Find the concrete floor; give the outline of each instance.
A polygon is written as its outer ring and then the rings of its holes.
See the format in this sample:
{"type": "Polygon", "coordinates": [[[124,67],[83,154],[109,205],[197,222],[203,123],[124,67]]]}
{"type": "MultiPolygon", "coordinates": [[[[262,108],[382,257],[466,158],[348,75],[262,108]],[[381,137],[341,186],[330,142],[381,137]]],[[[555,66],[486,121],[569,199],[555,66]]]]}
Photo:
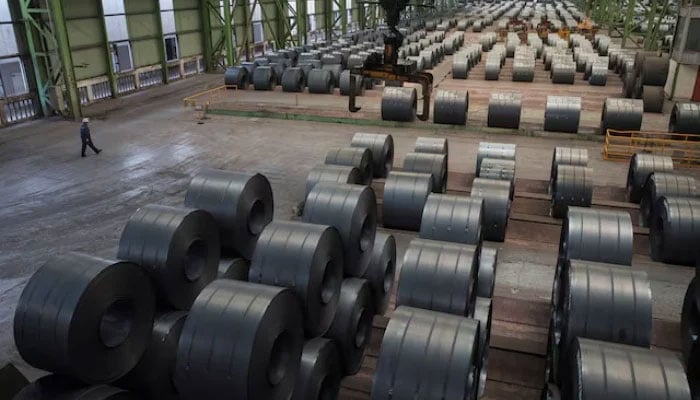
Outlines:
{"type": "MultiPolygon", "coordinates": [[[[431,132],[421,129],[399,129],[265,119],[215,116],[200,120],[197,113],[182,106],[181,99],[188,94],[219,84],[221,75],[198,77],[90,108],[87,112],[96,116],[91,124],[94,142],[105,152],[81,158],[77,123],[60,120],[40,120],[0,131],[0,185],[3,189],[0,209],[0,366],[8,361],[22,363],[13,345],[12,320],[17,299],[29,276],[53,254],[70,251],[80,251],[104,257],[114,257],[121,230],[129,217],[138,207],[151,203],[181,205],[189,178],[202,167],[261,172],[271,181],[275,197],[275,219],[291,219],[293,206],[302,199],[306,175],[313,165],[322,163],[327,149],[348,145],[353,134],[358,131],[384,132],[393,134],[396,145],[396,165],[400,166],[404,155],[412,149],[416,136],[437,134],[450,139],[450,171],[473,172],[478,142],[485,140],[516,143],[518,147],[517,177],[544,180],[548,179],[552,149],[558,144],[588,148],[596,185],[624,186],[627,167],[625,163],[602,161],[602,144],[597,142],[507,135],[492,135],[437,127],[431,132]]],[[[507,296],[523,295],[547,298],[551,289],[556,248],[549,245],[528,245],[506,242],[501,247],[496,293],[507,296]]],[[[653,265],[654,316],[678,321],[683,292],[694,271],[690,268],[657,266],[653,265]]],[[[400,259],[408,242],[415,234],[397,231],[400,259]]],[[[636,257],[644,266],[654,264],[636,257]]]]}

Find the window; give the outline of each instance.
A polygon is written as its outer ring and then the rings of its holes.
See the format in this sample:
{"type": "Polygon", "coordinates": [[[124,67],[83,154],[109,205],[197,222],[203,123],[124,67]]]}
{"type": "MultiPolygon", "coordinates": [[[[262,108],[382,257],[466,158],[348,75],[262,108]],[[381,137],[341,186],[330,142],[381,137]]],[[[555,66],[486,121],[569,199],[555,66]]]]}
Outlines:
{"type": "Polygon", "coordinates": [[[264,41],[264,38],[263,25],[261,21],[256,21],[258,22],[253,22],[253,35],[254,43],[260,43],[264,41]]]}
{"type": "Polygon", "coordinates": [[[129,39],[124,4],[124,0],[103,0],[102,3],[105,16],[105,24],[107,33],[107,37],[110,42],[124,41],[129,39]]]}
{"type": "Polygon", "coordinates": [[[19,57],[12,57],[14,58],[0,59],[0,97],[10,97],[25,94],[29,92],[25,73],[23,65],[19,57]]]}
{"type": "Polygon", "coordinates": [[[126,41],[125,42],[111,43],[111,49],[113,66],[114,72],[118,73],[125,72],[133,70],[133,66],[132,55],[131,49],[130,42],[126,41]]]}
{"type": "Polygon", "coordinates": [[[171,62],[169,61],[174,61],[179,59],[179,53],[177,35],[168,35],[164,37],[164,41],[166,56],[166,61],[171,62]]]}
{"type": "Polygon", "coordinates": [[[686,50],[691,51],[700,52],[700,18],[694,18],[690,21],[688,30],[686,46],[686,50]]]}
{"type": "Polygon", "coordinates": [[[176,33],[176,28],[174,10],[173,0],[161,0],[159,1],[161,13],[161,22],[164,35],[176,33]]]}

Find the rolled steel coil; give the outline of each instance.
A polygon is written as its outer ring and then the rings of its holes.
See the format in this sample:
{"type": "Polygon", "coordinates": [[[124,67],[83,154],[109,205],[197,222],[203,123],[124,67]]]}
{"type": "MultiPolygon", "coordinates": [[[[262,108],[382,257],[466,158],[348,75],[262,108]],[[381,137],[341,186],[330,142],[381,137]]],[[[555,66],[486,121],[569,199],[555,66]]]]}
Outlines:
{"type": "Polygon", "coordinates": [[[469,102],[469,93],[443,90],[438,90],[434,102],[434,107],[433,114],[434,118],[433,122],[435,123],[459,125],[466,125],[469,102]]]}
{"type": "Polygon", "coordinates": [[[481,32],[483,29],[483,24],[482,20],[476,20],[473,25],[472,28],[473,32],[481,32]]]}
{"type": "Polygon", "coordinates": [[[416,63],[416,71],[418,72],[422,72],[425,68],[424,62],[422,57],[418,56],[409,56],[405,58],[407,61],[411,61],[416,63]]]}
{"type": "Polygon", "coordinates": [[[640,77],[643,85],[659,86],[663,87],[666,83],[668,75],[670,61],[668,57],[663,57],[645,56],[642,63],[640,77]]]}
{"type": "Polygon", "coordinates": [[[254,62],[256,66],[269,66],[270,62],[270,60],[266,57],[258,57],[256,58],[255,58],[253,62],[254,62]]]}
{"type": "Polygon", "coordinates": [[[336,399],[338,396],[342,374],[338,351],[336,343],[330,339],[322,338],[315,338],[305,342],[302,353],[299,371],[291,400],[326,399],[336,399]]]}
{"type": "Polygon", "coordinates": [[[385,183],[382,210],[383,223],[384,227],[389,228],[412,230],[416,231],[420,229],[423,210],[429,194],[433,191],[433,179],[431,174],[425,173],[417,173],[393,171],[389,173],[385,183]]]}
{"type": "Polygon", "coordinates": [[[424,153],[443,154],[449,157],[449,152],[448,141],[446,138],[436,137],[418,137],[415,144],[414,148],[414,152],[419,153],[424,153]]]}
{"type": "Polygon", "coordinates": [[[577,133],[579,126],[581,110],[581,97],[552,96],[547,96],[544,121],[544,129],[547,131],[556,131],[572,133],[577,133]]]}
{"type": "Polygon", "coordinates": [[[393,168],[394,152],[394,143],[392,135],[388,134],[366,133],[359,132],[354,134],[351,143],[351,147],[366,148],[370,150],[372,156],[373,168],[373,177],[378,178],[386,178],[388,174],[393,168]]]}
{"type": "Polygon", "coordinates": [[[681,318],[681,348],[683,359],[687,369],[692,391],[696,394],[700,381],[697,380],[698,374],[699,361],[698,356],[700,349],[698,341],[698,333],[700,333],[700,309],[698,305],[698,295],[697,277],[693,277],[689,283],[686,290],[682,307],[681,318]]]}
{"type": "Polygon", "coordinates": [[[336,311],[344,268],[342,242],[337,230],[329,226],[304,223],[295,221],[274,221],[263,230],[252,260],[249,275],[250,282],[289,288],[295,292],[301,304],[304,316],[304,328],[308,337],[320,336],[328,330],[336,311]]]}
{"type": "Polygon", "coordinates": [[[315,68],[314,67],[311,63],[300,63],[296,66],[302,70],[304,78],[303,86],[306,87],[308,82],[308,78],[310,71],[315,68]]]}
{"type": "Polygon", "coordinates": [[[470,68],[469,59],[463,58],[455,57],[452,62],[452,75],[453,79],[467,79],[470,68]]]}
{"type": "Polygon", "coordinates": [[[324,64],[326,65],[322,65],[321,69],[329,71],[331,74],[332,79],[334,86],[335,87],[339,87],[340,79],[340,74],[341,74],[343,70],[343,66],[339,64],[324,64]]]}
{"type": "Polygon", "coordinates": [[[669,131],[675,133],[679,133],[700,135],[700,104],[692,103],[675,103],[671,115],[669,125],[669,131]]]}
{"type": "Polygon", "coordinates": [[[601,118],[600,133],[604,135],[608,129],[617,130],[626,130],[637,131],[641,129],[644,107],[642,100],[630,99],[616,99],[608,98],[604,104],[601,118]]]}
{"type": "Polygon", "coordinates": [[[484,74],[485,72],[485,80],[498,80],[500,74],[501,66],[499,62],[491,62],[487,61],[485,65],[484,74]]]}
{"type": "Polygon", "coordinates": [[[399,277],[396,295],[396,305],[413,307],[463,316],[469,316],[473,313],[476,296],[475,288],[478,270],[478,246],[471,245],[450,243],[434,240],[414,239],[410,243],[405,253],[401,270],[399,277]]]}
{"type": "Polygon", "coordinates": [[[374,313],[372,293],[369,284],[365,279],[353,278],[346,278],[342,283],[338,307],[331,325],[325,336],[335,341],[338,345],[343,375],[353,375],[359,371],[364,357],[365,348],[370,341],[374,313]]]}
{"type": "Polygon", "coordinates": [[[334,53],[330,53],[324,54],[322,55],[320,60],[323,65],[336,64],[341,64],[342,62],[342,54],[338,52],[332,52],[334,53]]]}
{"type": "Polygon", "coordinates": [[[377,219],[376,199],[373,190],[366,186],[321,182],[314,187],[307,197],[302,218],[304,222],[334,226],[340,234],[342,240],[344,253],[344,272],[346,276],[362,277],[365,272],[369,263],[375,238],[377,219]]]}
{"type": "Polygon", "coordinates": [[[510,181],[480,178],[475,178],[472,185],[471,193],[471,197],[483,199],[483,209],[482,232],[484,240],[502,242],[504,241],[511,207],[511,185],[510,181]]]}
{"type": "Polygon", "coordinates": [[[644,186],[650,174],[657,172],[662,172],[669,173],[674,171],[672,158],[667,156],[649,154],[645,153],[635,153],[631,159],[629,165],[626,183],[628,201],[635,203],[639,203],[642,196],[644,186]]]}
{"type": "MultiPolygon", "coordinates": [[[[282,76],[286,68],[286,64],[276,63],[270,63],[269,66],[271,68],[275,71],[274,72],[275,85],[280,85],[282,76]]],[[[274,86],[269,90],[274,90],[274,86]]]]}
{"type": "Polygon", "coordinates": [[[249,79],[249,84],[254,74],[254,72],[257,67],[257,65],[253,62],[243,62],[242,61],[241,66],[247,70],[249,79]]]}
{"type": "Polygon", "coordinates": [[[553,63],[551,68],[552,74],[552,83],[559,84],[574,84],[575,78],[576,68],[575,64],[571,63],[553,63]]]}
{"type": "Polygon", "coordinates": [[[571,260],[566,271],[561,271],[560,280],[557,290],[552,319],[552,331],[549,336],[555,341],[551,347],[552,371],[559,376],[556,382],[562,382],[562,378],[569,372],[560,362],[569,358],[568,354],[575,338],[579,337],[644,347],[650,347],[652,331],[652,296],[650,282],[646,272],[616,265],[571,260]]]}
{"type": "MultiPolygon", "coordinates": [[[[111,386],[105,385],[99,385],[87,386],[82,382],[74,378],[58,374],[50,374],[42,377],[22,388],[12,399],[15,400],[70,400],[74,399],[85,400],[135,400],[141,397],[125,390],[111,386]]],[[[4,388],[2,389],[11,390],[11,388],[4,388]]],[[[165,392],[163,398],[165,398],[165,392]]]]}
{"type": "Polygon", "coordinates": [[[480,249],[479,262],[479,266],[476,289],[476,294],[478,297],[489,298],[493,297],[497,267],[498,249],[493,247],[482,245],[480,249]]]}
{"type": "Polygon", "coordinates": [[[557,167],[556,179],[552,182],[552,195],[551,216],[555,218],[563,218],[566,214],[568,208],[572,206],[586,207],[590,207],[592,200],[593,185],[592,178],[592,169],[584,166],[559,164],[557,167]]]}
{"type": "Polygon", "coordinates": [[[425,153],[407,153],[404,160],[403,170],[408,172],[423,173],[428,173],[432,175],[433,181],[432,190],[436,193],[444,193],[447,188],[448,165],[447,160],[447,156],[443,154],[425,153]]]}
{"type": "Polygon", "coordinates": [[[117,258],[139,264],[149,272],[157,289],[159,300],[176,309],[186,310],[205,286],[216,278],[221,248],[216,219],[208,211],[155,205],[146,205],[135,212],[130,218],[121,234],[117,258]]]}
{"type": "Polygon", "coordinates": [[[535,67],[534,60],[522,60],[516,59],[513,65],[512,78],[513,81],[532,82],[534,79],[535,71],[535,67]]]}
{"type": "Polygon", "coordinates": [[[641,99],[643,100],[644,112],[662,113],[665,98],[664,87],[662,86],[648,86],[646,85],[642,87],[642,94],[641,99]]]}
{"type": "Polygon", "coordinates": [[[24,361],[36,368],[72,376],[88,383],[104,383],[111,382],[125,375],[138,363],[149,343],[155,308],[155,295],[148,276],[142,268],[129,262],[118,262],[76,253],[68,253],[51,258],[31,276],[20,296],[14,316],[14,339],[16,347],[24,361]]]}
{"type": "Polygon", "coordinates": [[[484,142],[480,142],[477,153],[476,174],[478,178],[482,161],[487,158],[509,160],[516,161],[516,145],[507,143],[484,142]]]}
{"type": "Polygon", "coordinates": [[[319,164],[313,167],[308,176],[307,175],[305,198],[306,198],[316,184],[320,182],[331,182],[353,184],[362,184],[363,180],[362,174],[358,168],[352,166],[319,164]]]}
{"type": "Polygon", "coordinates": [[[400,306],[394,311],[385,331],[374,377],[371,394],[371,400],[403,400],[414,399],[416,395],[425,393],[427,397],[450,399],[474,399],[478,390],[479,322],[468,318],[410,307],[400,306]]]}
{"type": "Polygon", "coordinates": [[[509,181],[511,185],[511,198],[512,200],[515,183],[515,161],[498,159],[487,158],[482,160],[480,169],[477,176],[483,178],[509,181]]]}
{"type": "Polygon", "coordinates": [[[692,198],[661,197],[654,206],[651,219],[649,235],[652,259],[671,264],[694,266],[698,258],[697,244],[700,243],[700,200],[692,198]]]}
{"type": "Polygon", "coordinates": [[[347,66],[349,69],[356,68],[360,68],[364,66],[365,59],[366,58],[358,54],[351,54],[348,58],[347,66]]]}
{"type": "Polygon", "coordinates": [[[217,277],[217,279],[229,279],[247,281],[248,277],[250,264],[248,260],[238,257],[222,257],[219,262],[217,277]]]}
{"type": "Polygon", "coordinates": [[[355,167],[361,172],[361,184],[368,185],[371,183],[373,175],[373,160],[372,153],[369,148],[353,147],[343,147],[328,151],[325,158],[325,165],[339,165],[355,167]]]}
{"type": "Polygon", "coordinates": [[[522,103],[522,95],[519,93],[492,93],[489,101],[487,123],[488,127],[498,127],[503,128],[518,129],[520,123],[522,103]]]}
{"type": "Polygon", "coordinates": [[[476,297],[473,318],[479,322],[479,335],[478,378],[478,384],[477,397],[482,397],[485,391],[487,376],[489,352],[490,348],[490,339],[492,316],[492,299],[488,298],[476,297]]]}
{"type": "Polygon", "coordinates": [[[254,89],[257,90],[269,91],[274,89],[277,83],[277,79],[274,67],[268,66],[259,66],[254,69],[253,75],[253,79],[254,89]]]}
{"type": "Polygon", "coordinates": [[[410,122],[414,121],[416,116],[417,100],[417,93],[415,88],[393,87],[385,87],[382,95],[381,108],[381,115],[383,120],[410,122]]]}
{"type": "Polygon", "coordinates": [[[622,92],[622,96],[626,98],[634,98],[635,95],[636,77],[633,71],[629,71],[622,76],[623,86],[622,92]]]}
{"type": "Polygon", "coordinates": [[[640,225],[645,226],[649,226],[650,219],[653,213],[653,209],[660,197],[687,198],[694,198],[698,196],[698,193],[694,177],[687,176],[670,173],[665,173],[661,172],[657,173],[653,172],[649,176],[644,186],[641,197],[640,204],[640,225]]]}
{"type": "Polygon", "coordinates": [[[224,77],[224,84],[227,86],[236,86],[237,89],[244,90],[248,89],[249,79],[248,70],[241,66],[236,66],[234,67],[230,67],[226,69],[224,77]]]}
{"type": "Polygon", "coordinates": [[[581,148],[555,147],[553,154],[550,173],[550,193],[551,191],[551,187],[556,179],[558,165],[569,165],[588,166],[588,153],[587,149],[581,148]]]}
{"type": "Polygon", "coordinates": [[[563,393],[571,393],[571,400],[599,399],[640,400],[645,398],[663,400],[690,399],[690,392],[684,368],[677,356],[670,352],[579,338],[572,345],[569,374],[566,381],[572,382],[571,387],[563,389],[563,393]]]}
{"type": "Polygon", "coordinates": [[[363,277],[368,283],[372,292],[375,315],[383,315],[387,308],[394,285],[394,281],[396,270],[396,243],[393,235],[380,232],[377,232],[369,266],[366,271],[363,277]]]}
{"type": "Polygon", "coordinates": [[[594,64],[592,67],[590,76],[589,77],[589,84],[596,86],[605,86],[607,83],[607,77],[608,71],[607,66],[599,64],[594,64]]]}
{"type": "Polygon", "coordinates": [[[299,368],[303,343],[303,317],[296,295],[289,289],[232,280],[216,280],[206,287],[194,303],[183,328],[178,345],[174,381],[180,395],[183,399],[228,399],[234,392],[239,399],[286,399],[291,396],[299,368]]]}
{"type": "Polygon", "coordinates": [[[219,229],[221,245],[223,249],[236,253],[247,259],[252,256],[258,237],[263,228],[272,220],[274,211],[272,190],[269,181],[264,175],[211,169],[204,169],[192,178],[187,191],[184,204],[188,207],[207,211],[213,216],[219,229]]]}
{"type": "Polygon", "coordinates": [[[633,231],[630,213],[607,210],[578,207],[569,207],[563,222],[559,251],[559,263],[574,259],[623,265],[631,265],[633,250],[633,231]]]}
{"type": "Polygon", "coordinates": [[[187,314],[184,310],[159,313],[154,320],[150,343],[138,364],[127,374],[115,384],[151,398],[178,400],[177,390],[174,385],[172,373],[174,369],[179,339],[187,314]]]}
{"type": "Polygon", "coordinates": [[[304,72],[301,68],[297,67],[291,67],[286,69],[282,75],[281,82],[282,90],[285,92],[303,92],[305,85],[305,79],[304,72]]]}
{"type": "Polygon", "coordinates": [[[307,84],[309,93],[313,93],[324,94],[332,93],[335,87],[334,80],[331,72],[325,69],[312,69],[309,73],[307,80],[307,84]]]}
{"type": "MultiPolygon", "coordinates": [[[[351,75],[350,70],[343,70],[340,75],[339,86],[340,94],[346,96],[350,95],[351,85],[350,86],[351,75]]],[[[354,91],[356,96],[363,95],[365,89],[364,78],[360,75],[355,75],[355,87],[354,91]]]]}
{"type": "Polygon", "coordinates": [[[430,194],[424,207],[419,235],[422,239],[438,240],[456,243],[479,245],[482,240],[483,199],[470,197],[441,194],[430,194]]]}

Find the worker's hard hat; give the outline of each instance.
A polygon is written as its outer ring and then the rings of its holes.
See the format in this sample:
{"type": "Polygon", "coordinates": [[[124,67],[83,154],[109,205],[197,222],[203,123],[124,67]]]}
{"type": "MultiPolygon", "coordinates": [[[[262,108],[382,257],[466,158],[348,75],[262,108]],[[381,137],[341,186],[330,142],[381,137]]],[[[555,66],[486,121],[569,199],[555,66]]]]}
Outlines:
{"type": "Polygon", "coordinates": [[[89,123],[89,118],[83,118],[82,121],[82,123],[89,123]]]}

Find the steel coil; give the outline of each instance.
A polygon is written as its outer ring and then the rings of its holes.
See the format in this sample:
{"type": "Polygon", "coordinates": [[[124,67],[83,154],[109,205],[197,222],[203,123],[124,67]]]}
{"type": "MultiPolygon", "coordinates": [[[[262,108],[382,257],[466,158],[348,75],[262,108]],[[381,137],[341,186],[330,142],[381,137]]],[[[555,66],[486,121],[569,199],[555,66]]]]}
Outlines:
{"type": "Polygon", "coordinates": [[[370,340],[374,312],[372,294],[369,284],[365,279],[353,278],[343,279],[337,311],[331,325],[325,336],[335,341],[338,345],[343,375],[353,375],[359,371],[363,361],[365,349],[370,340]]]}
{"type": "Polygon", "coordinates": [[[641,99],[643,100],[644,112],[662,113],[665,98],[664,87],[660,86],[642,86],[642,92],[641,99]]]}
{"type": "Polygon", "coordinates": [[[636,83],[637,84],[636,76],[632,70],[623,74],[622,79],[623,83],[622,96],[626,98],[635,98],[636,83]]]}
{"type": "Polygon", "coordinates": [[[553,63],[551,67],[551,71],[552,83],[559,84],[574,84],[575,80],[576,69],[576,65],[572,63],[566,63],[561,62],[557,63],[553,63]]]}
{"type": "Polygon", "coordinates": [[[14,316],[14,339],[18,352],[26,362],[36,368],[73,376],[87,383],[109,383],[125,375],[136,365],[148,346],[155,309],[155,295],[146,272],[137,265],[127,262],[116,262],[77,253],[66,253],[52,258],[32,275],[20,296],[14,316]]]}
{"type": "Polygon", "coordinates": [[[534,81],[535,69],[535,65],[534,60],[526,60],[516,59],[513,65],[512,78],[513,81],[530,82],[534,81]]]}
{"type": "Polygon", "coordinates": [[[330,72],[334,86],[335,87],[339,87],[340,81],[340,74],[341,74],[343,70],[343,66],[340,64],[326,64],[321,66],[321,70],[326,70],[330,72]]]}
{"type": "Polygon", "coordinates": [[[335,86],[332,74],[330,71],[323,69],[312,69],[309,73],[307,80],[307,84],[309,93],[326,94],[332,93],[335,87],[335,86]]]}
{"type": "MultiPolygon", "coordinates": [[[[340,94],[344,96],[350,95],[350,81],[351,75],[350,70],[345,70],[341,72],[339,80],[339,86],[340,94]]],[[[363,76],[359,75],[355,75],[355,87],[354,91],[357,96],[364,94],[365,87],[364,80],[363,76]]]]}
{"type": "Polygon", "coordinates": [[[597,262],[625,265],[631,265],[633,250],[633,231],[630,213],[606,210],[577,207],[569,207],[563,222],[559,251],[559,263],[574,259],[597,262]]]}
{"type": "Polygon", "coordinates": [[[516,157],[516,145],[507,143],[481,142],[480,141],[477,153],[476,173],[478,177],[482,161],[487,158],[494,159],[498,159],[511,160],[515,161],[516,157]]]}
{"type": "Polygon", "coordinates": [[[452,61],[452,75],[453,79],[467,79],[470,67],[469,60],[465,58],[454,57],[452,61]]]}
{"type": "Polygon", "coordinates": [[[394,311],[385,331],[374,377],[371,394],[371,400],[404,400],[415,399],[417,395],[425,394],[423,397],[451,399],[474,399],[478,390],[478,366],[479,322],[468,318],[410,307],[400,306],[394,311]]]}
{"type": "Polygon", "coordinates": [[[434,101],[433,120],[434,123],[461,125],[466,125],[469,101],[469,93],[443,90],[438,90],[434,101]]]}
{"type": "Polygon", "coordinates": [[[567,270],[560,270],[559,283],[553,296],[557,296],[554,306],[550,339],[554,341],[550,346],[551,371],[555,374],[556,382],[562,382],[562,378],[570,372],[560,364],[569,357],[568,353],[575,338],[585,338],[644,347],[648,348],[651,342],[652,326],[652,296],[650,282],[646,272],[618,265],[595,263],[570,259],[567,270]]]}
{"type": "Polygon", "coordinates": [[[700,135],[700,104],[692,103],[675,103],[671,115],[669,125],[669,131],[675,133],[679,133],[700,135]]]}
{"type": "Polygon", "coordinates": [[[248,70],[241,66],[236,66],[227,68],[224,75],[224,84],[227,86],[236,86],[237,89],[244,90],[248,89],[249,79],[248,70]]]}
{"type": "Polygon", "coordinates": [[[416,231],[420,229],[423,210],[429,194],[433,191],[433,182],[432,175],[425,173],[415,173],[391,171],[388,176],[385,183],[382,207],[383,226],[389,228],[412,230],[416,231]]]}
{"type": "Polygon", "coordinates": [[[323,338],[315,338],[308,341],[304,344],[299,371],[291,400],[326,399],[337,399],[340,388],[340,383],[342,377],[338,351],[336,345],[332,340],[323,338]]]}
{"type": "Polygon", "coordinates": [[[368,283],[372,292],[375,315],[383,315],[387,308],[394,285],[394,280],[396,269],[396,243],[393,235],[380,232],[377,232],[369,266],[366,271],[363,277],[368,283]]]}
{"type": "Polygon", "coordinates": [[[698,370],[700,359],[698,359],[700,349],[698,341],[698,333],[700,333],[700,309],[698,305],[697,286],[697,277],[693,277],[689,283],[683,301],[681,316],[681,349],[684,363],[687,367],[688,375],[693,393],[697,393],[700,383],[697,379],[699,375],[700,370],[698,370]]]}
{"type": "Polygon", "coordinates": [[[249,79],[249,84],[254,74],[254,72],[257,67],[257,65],[253,62],[243,62],[242,61],[241,66],[247,70],[249,79]]]}
{"type": "Polygon", "coordinates": [[[425,68],[424,61],[422,57],[418,56],[409,56],[405,58],[408,61],[415,62],[416,64],[416,71],[418,72],[422,72],[425,68]]]}
{"type": "Polygon", "coordinates": [[[338,52],[332,52],[334,53],[330,53],[324,54],[322,55],[320,60],[323,65],[334,64],[341,64],[342,62],[342,54],[338,52]]]}
{"type": "Polygon", "coordinates": [[[408,172],[425,173],[431,174],[433,179],[433,184],[432,188],[434,193],[444,193],[447,188],[447,179],[448,173],[447,164],[447,156],[443,154],[425,153],[407,153],[404,159],[403,170],[408,172]]]}
{"type": "Polygon", "coordinates": [[[204,169],[192,178],[185,197],[185,206],[209,212],[215,219],[219,229],[221,245],[224,249],[238,254],[247,259],[251,258],[258,237],[263,228],[272,220],[274,211],[272,190],[269,182],[264,175],[211,169],[204,169]]]}
{"type": "Polygon", "coordinates": [[[511,160],[486,158],[482,160],[480,169],[476,177],[499,180],[508,180],[511,184],[511,198],[512,200],[515,183],[515,161],[511,160]]]}
{"type": "Polygon", "coordinates": [[[482,245],[480,249],[479,262],[479,266],[476,289],[476,295],[479,297],[488,298],[492,298],[494,293],[497,267],[498,250],[499,249],[482,245]]]}
{"type": "Polygon", "coordinates": [[[552,192],[551,216],[555,218],[562,218],[566,216],[567,210],[570,206],[590,207],[592,200],[593,185],[592,178],[592,169],[584,166],[559,164],[557,168],[556,178],[552,183],[551,193],[552,192]]]}
{"type": "Polygon", "coordinates": [[[282,90],[285,92],[303,92],[305,85],[305,77],[304,72],[301,68],[297,67],[290,67],[285,70],[282,75],[281,82],[282,90]]]}
{"type": "Polygon", "coordinates": [[[608,70],[606,65],[594,64],[592,67],[591,73],[589,79],[589,84],[596,86],[605,86],[607,83],[607,78],[608,70]]]}
{"type": "Polygon", "coordinates": [[[15,400],[137,400],[139,397],[122,389],[106,385],[87,386],[78,380],[67,376],[56,374],[51,374],[40,378],[21,389],[12,399],[15,400]]]}
{"type": "Polygon", "coordinates": [[[635,203],[639,203],[641,199],[644,186],[650,174],[657,172],[661,172],[670,173],[674,170],[672,157],[642,153],[635,153],[631,159],[629,165],[626,183],[628,201],[635,203]]]}
{"type": "MultiPolygon", "coordinates": [[[[275,86],[281,84],[281,79],[283,74],[286,69],[286,64],[273,62],[275,63],[269,63],[269,67],[273,69],[274,73],[275,86]]],[[[274,86],[269,90],[274,90],[274,86]]]]}
{"type": "Polygon", "coordinates": [[[491,327],[492,319],[492,299],[489,298],[477,297],[475,303],[473,319],[479,321],[479,334],[478,367],[479,373],[477,397],[482,397],[485,391],[487,377],[491,327]]]}
{"type": "Polygon", "coordinates": [[[645,399],[665,400],[690,399],[690,393],[684,368],[677,356],[670,352],[579,338],[572,345],[569,374],[566,381],[571,382],[570,387],[564,389],[562,393],[569,394],[571,400],[598,399],[640,400],[645,399]]]}
{"type": "Polygon", "coordinates": [[[249,261],[243,258],[237,257],[222,257],[219,262],[217,279],[227,279],[247,281],[249,272],[249,261]]]}
{"type": "Polygon", "coordinates": [[[343,147],[328,151],[325,158],[325,165],[338,165],[356,167],[361,173],[361,184],[368,185],[371,183],[373,175],[373,160],[372,153],[369,148],[353,147],[343,147]]]}
{"type": "Polygon", "coordinates": [[[410,122],[414,121],[416,116],[417,100],[417,93],[415,88],[393,87],[385,87],[382,95],[381,108],[381,115],[383,120],[410,122]]]}
{"type": "Polygon", "coordinates": [[[635,99],[614,99],[608,98],[604,104],[601,118],[600,133],[605,135],[608,129],[626,131],[639,131],[641,127],[644,109],[643,101],[635,99]]]}
{"type": "Polygon", "coordinates": [[[645,56],[642,63],[640,77],[643,85],[659,86],[663,87],[666,83],[669,71],[669,65],[670,61],[668,57],[663,57],[645,56]]]}
{"type": "Polygon", "coordinates": [[[363,180],[362,174],[358,168],[352,166],[319,164],[313,167],[308,176],[307,175],[305,198],[306,198],[316,184],[320,182],[329,182],[353,184],[362,184],[363,180]]]}
{"type": "Polygon", "coordinates": [[[422,153],[443,154],[449,157],[449,152],[448,141],[446,138],[436,137],[418,137],[414,146],[414,152],[418,153],[422,153]]]}
{"type": "Polygon", "coordinates": [[[580,97],[549,96],[547,97],[544,120],[544,129],[547,131],[556,131],[572,133],[578,133],[582,104],[580,97]]]}
{"type": "Polygon", "coordinates": [[[343,273],[343,256],[342,241],[336,229],[325,225],[310,224],[294,221],[274,221],[263,230],[250,265],[249,281],[274,286],[287,287],[293,290],[297,296],[303,309],[305,331],[308,337],[320,336],[327,331],[331,323],[337,307],[343,273]]]}
{"type": "Polygon", "coordinates": [[[550,194],[551,192],[551,188],[556,178],[558,165],[569,165],[588,166],[588,153],[587,149],[581,148],[555,147],[553,154],[550,172],[550,194]]]}
{"type": "Polygon", "coordinates": [[[478,270],[478,248],[473,245],[449,243],[435,240],[414,239],[410,243],[405,253],[399,278],[396,296],[396,305],[413,307],[463,316],[469,316],[473,313],[476,296],[475,288],[478,270]]]}
{"type": "Polygon", "coordinates": [[[484,70],[484,80],[498,80],[500,75],[501,67],[501,63],[497,60],[491,62],[487,59],[484,70]]]}
{"type": "Polygon", "coordinates": [[[483,209],[482,232],[484,240],[502,242],[504,241],[511,207],[511,185],[510,181],[480,178],[475,178],[472,185],[471,193],[471,197],[483,199],[483,209]]]}
{"type": "Polygon", "coordinates": [[[698,259],[697,245],[700,241],[700,200],[688,198],[661,197],[654,206],[651,219],[649,236],[652,259],[671,264],[695,266],[698,259]]]}
{"type": "Polygon", "coordinates": [[[277,79],[275,74],[275,70],[270,66],[259,66],[254,69],[253,75],[253,82],[255,90],[262,90],[267,91],[274,90],[277,83],[277,79]]]}
{"type": "Polygon", "coordinates": [[[522,95],[519,93],[492,93],[489,101],[487,123],[488,127],[497,127],[515,129],[519,129],[521,115],[522,101],[522,95]]]}
{"type": "Polygon", "coordinates": [[[306,87],[308,82],[308,78],[310,71],[314,69],[314,66],[310,63],[300,63],[296,66],[302,70],[304,78],[303,87],[306,87]]]}
{"type": "Polygon", "coordinates": [[[441,194],[430,194],[424,207],[419,235],[422,239],[438,240],[456,243],[479,245],[482,239],[483,199],[479,198],[441,194]]]}
{"type": "Polygon", "coordinates": [[[125,376],[115,384],[141,394],[149,398],[168,399],[174,400],[179,398],[173,380],[172,373],[174,369],[179,338],[187,315],[184,311],[162,312],[154,318],[150,343],[138,364],[125,376]]]}
{"type": "Polygon", "coordinates": [[[386,178],[388,174],[393,168],[394,154],[394,143],[392,135],[388,134],[366,133],[355,133],[351,141],[351,147],[368,148],[371,152],[373,164],[373,177],[378,178],[386,178]]]}
{"type": "Polygon", "coordinates": [[[344,271],[346,276],[362,277],[365,272],[370,260],[376,232],[377,216],[376,198],[373,190],[366,186],[321,182],[316,185],[306,198],[303,215],[303,221],[315,224],[323,224],[335,227],[340,234],[342,240],[344,252],[344,271]]]}
{"type": "Polygon", "coordinates": [[[287,399],[291,396],[299,368],[303,343],[302,312],[295,294],[289,289],[232,280],[216,280],[207,286],[196,299],[183,327],[178,346],[174,381],[182,399],[229,399],[234,392],[237,398],[248,400],[257,399],[287,399]]]}
{"type": "Polygon", "coordinates": [[[657,173],[653,172],[649,176],[644,186],[641,197],[640,204],[640,226],[649,226],[653,208],[660,197],[687,198],[693,198],[698,196],[695,179],[692,177],[670,173],[657,173]]]}

